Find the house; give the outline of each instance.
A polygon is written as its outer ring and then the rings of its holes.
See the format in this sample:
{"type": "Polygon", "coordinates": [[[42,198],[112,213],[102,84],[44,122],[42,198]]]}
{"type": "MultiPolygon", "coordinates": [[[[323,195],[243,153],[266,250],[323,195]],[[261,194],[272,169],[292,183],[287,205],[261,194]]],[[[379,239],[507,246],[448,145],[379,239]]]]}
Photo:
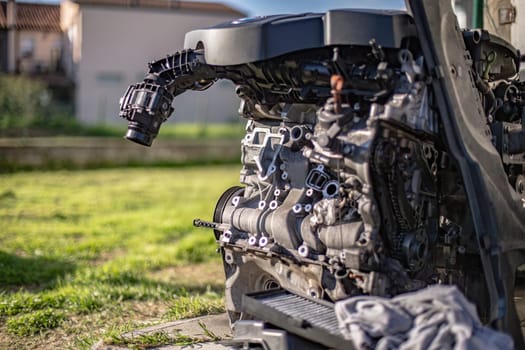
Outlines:
{"type": "MultiPolygon", "coordinates": [[[[105,123],[118,122],[118,102],[129,84],[142,80],[147,68],[147,63],[183,48],[184,34],[194,29],[211,26],[216,24],[245,16],[245,14],[222,4],[215,3],[159,0],[66,0],[61,3],[60,13],[61,27],[64,33],[64,50],[63,65],[67,74],[73,78],[76,84],[76,117],[84,123],[105,123]]],[[[238,119],[239,100],[234,93],[234,88],[231,83],[223,81],[217,83],[204,93],[188,92],[174,100],[175,111],[171,119],[188,122],[222,122],[238,119]]]]}
{"type": "Polygon", "coordinates": [[[13,0],[0,2],[0,71],[6,73],[21,73],[29,75],[53,75],[61,70],[60,64],[62,52],[62,31],[60,27],[60,5],[24,3],[17,3],[13,0]]]}

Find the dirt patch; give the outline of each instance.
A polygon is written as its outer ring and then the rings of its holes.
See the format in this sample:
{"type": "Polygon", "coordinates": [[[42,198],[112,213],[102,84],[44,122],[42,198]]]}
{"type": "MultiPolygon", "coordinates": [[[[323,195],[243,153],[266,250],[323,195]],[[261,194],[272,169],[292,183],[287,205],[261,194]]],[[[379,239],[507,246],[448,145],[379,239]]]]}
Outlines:
{"type": "Polygon", "coordinates": [[[158,281],[185,284],[191,283],[197,286],[199,285],[206,286],[204,285],[217,286],[224,286],[225,280],[224,272],[222,262],[213,261],[210,262],[192,265],[187,265],[171,267],[159,270],[149,274],[150,278],[158,281]]]}

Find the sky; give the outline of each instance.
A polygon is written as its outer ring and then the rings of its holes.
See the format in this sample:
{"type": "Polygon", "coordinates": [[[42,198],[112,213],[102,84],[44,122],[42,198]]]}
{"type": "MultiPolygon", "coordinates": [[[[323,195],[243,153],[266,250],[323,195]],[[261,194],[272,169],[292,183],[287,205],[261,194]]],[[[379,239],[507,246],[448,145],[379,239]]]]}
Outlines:
{"type": "MultiPolygon", "coordinates": [[[[204,0],[208,2],[221,2],[244,12],[249,16],[291,13],[316,12],[323,12],[329,9],[346,8],[365,8],[388,9],[405,9],[404,0],[222,0],[218,1],[214,0],[204,0]]],[[[24,0],[28,2],[57,3],[60,0],[24,0]]]]}
{"type": "Polygon", "coordinates": [[[372,8],[395,9],[405,9],[404,0],[263,0],[223,0],[222,2],[242,11],[251,16],[258,15],[266,15],[280,13],[324,12],[329,9],[344,8],[372,8]]]}

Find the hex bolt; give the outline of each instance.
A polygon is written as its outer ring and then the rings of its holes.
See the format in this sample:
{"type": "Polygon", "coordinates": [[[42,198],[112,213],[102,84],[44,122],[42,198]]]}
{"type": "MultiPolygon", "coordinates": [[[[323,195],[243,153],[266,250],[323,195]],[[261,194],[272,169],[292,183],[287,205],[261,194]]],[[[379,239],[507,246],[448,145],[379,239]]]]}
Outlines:
{"type": "Polygon", "coordinates": [[[251,246],[252,246],[256,245],[257,241],[257,238],[254,236],[250,236],[248,240],[248,244],[251,246]]]}
{"type": "Polygon", "coordinates": [[[310,252],[310,250],[308,246],[304,244],[302,244],[302,245],[298,247],[298,254],[303,257],[308,257],[310,252]]]}
{"type": "Polygon", "coordinates": [[[269,242],[268,238],[264,236],[259,239],[259,246],[261,247],[265,247],[269,242]]]}

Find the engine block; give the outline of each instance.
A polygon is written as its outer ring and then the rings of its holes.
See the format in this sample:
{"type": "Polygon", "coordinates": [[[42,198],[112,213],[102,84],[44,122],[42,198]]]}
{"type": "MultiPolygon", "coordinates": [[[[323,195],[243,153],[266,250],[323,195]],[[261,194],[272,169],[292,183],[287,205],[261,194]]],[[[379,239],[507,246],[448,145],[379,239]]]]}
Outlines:
{"type": "MultiPolygon", "coordinates": [[[[223,247],[229,293],[228,304],[232,310],[240,310],[240,296],[250,291],[279,286],[318,298],[341,299],[355,294],[392,295],[424,286],[432,276],[426,267],[429,262],[430,248],[436,242],[439,226],[437,175],[441,154],[435,147],[438,125],[436,114],[429,111],[429,96],[420,56],[418,64],[409,50],[398,50],[391,74],[397,78],[391,91],[383,97],[385,103],[371,102],[358,98],[341,100],[343,78],[337,75],[332,79],[333,97],[328,98],[321,108],[310,105],[286,104],[278,106],[282,121],[249,121],[242,145],[242,160],[241,183],[246,187],[232,190],[220,200],[213,220],[228,228],[216,233],[223,247]]],[[[373,71],[385,69],[382,61],[379,66],[361,67],[373,71]]]]}

